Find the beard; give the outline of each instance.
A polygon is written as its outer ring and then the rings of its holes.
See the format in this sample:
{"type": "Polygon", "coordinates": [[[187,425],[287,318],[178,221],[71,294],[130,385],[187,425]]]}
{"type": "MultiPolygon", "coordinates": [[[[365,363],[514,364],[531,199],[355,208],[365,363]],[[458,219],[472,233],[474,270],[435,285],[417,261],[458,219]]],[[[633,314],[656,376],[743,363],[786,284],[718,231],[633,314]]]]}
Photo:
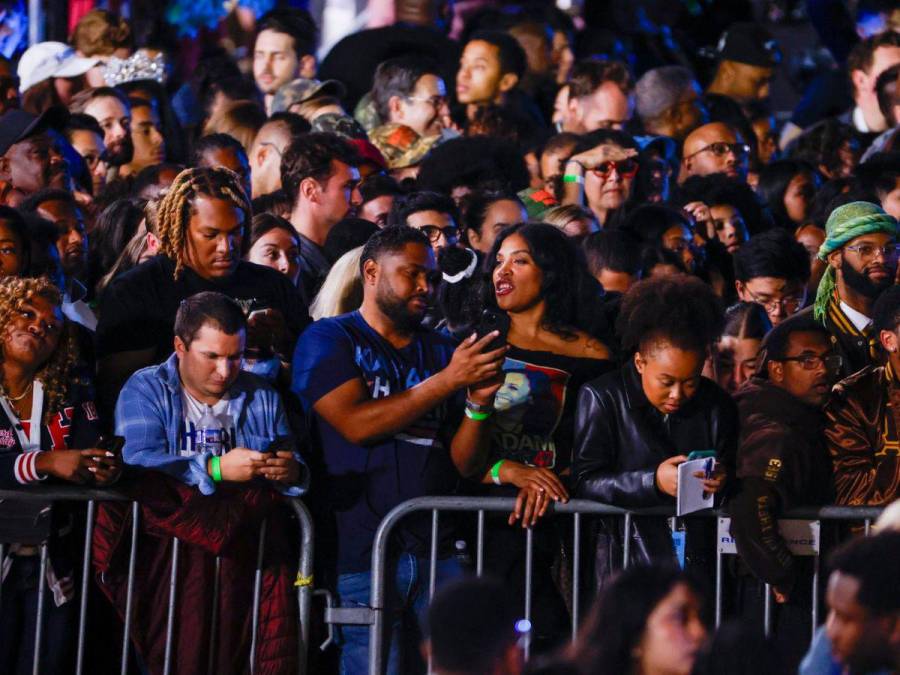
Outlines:
{"type": "Polygon", "coordinates": [[[384,279],[380,279],[375,299],[379,310],[393,322],[397,329],[406,333],[411,333],[420,328],[425,312],[417,313],[410,310],[408,304],[409,299],[400,298],[393,290],[384,279]]]}
{"type": "Polygon", "coordinates": [[[859,272],[853,268],[850,264],[845,261],[841,268],[842,279],[850,288],[864,296],[873,300],[877,298],[884,290],[893,285],[894,279],[891,277],[886,278],[883,282],[875,282],[864,272],[859,272]]]}
{"type": "Polygon", "coordinates": [[[122,166],[132,161],[134,152],[132,140],[130,135],[126,135],[122,140],[107,147],[105,154],[107,161],[110,166],[122,166]]]}

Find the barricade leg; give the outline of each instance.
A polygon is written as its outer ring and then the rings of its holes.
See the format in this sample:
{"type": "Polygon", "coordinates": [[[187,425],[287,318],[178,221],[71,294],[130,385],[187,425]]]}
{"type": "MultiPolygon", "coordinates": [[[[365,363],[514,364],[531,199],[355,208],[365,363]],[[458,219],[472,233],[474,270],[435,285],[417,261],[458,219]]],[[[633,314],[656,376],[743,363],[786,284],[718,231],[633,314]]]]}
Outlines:
{"type": "Polygon", "coordinates": [[[218,624],[219,602],[221,563],[221,557],[216,556],[214,563],[213,604],[212,608],[210,626],[210,638],[207,671],[208,675],[215,675],[215,665],[216,661],[215,656],[217,652],[217,630],[218,624]]]}
{"type": "Polygon", "coordinates": [[[715,596],[715,627],[718,628],[721,623],[722,613],[722,591],[723,581],[722,577],[723,571],[723,555],[717,544],[716,565],[715,596]]]}
{"type": "Polygon", "coordinates": [[[176,608],[177,594],[177,572],[180,540],[173,537],[172,546],[172,557],[169,587],[169,601],[167,621],[164,666],[163,675],[170,675],[171,671],[171,663],[173,655],[173,649],[174,627],[176,608]]]}
{"type": "Polygon", "coordinates": [[[580,605],[579,606],[580,594],[580,579],[581,573],[580,569],[581,559],[581,514],[576,512],[573,517],[573,568],[572,599],[572,622],[571,639],[573,643],[576,639],[578,630],[580,605]]]}
{"type": "Polygon", "coordinates": [[[623,569],[627,569],[629,567],[631,542],[632,520],[632,513],[626,513],[624,519],[624,531],[623,554],[623,569]]]}
{"type": "Polygon", "coordinates": [[[137,502],[132,502],[132,527],[131,548],[129,556],[124,625],[124,631],[121,660],[120,675],[127,675],[132,614],[133,599],[139,520],[139,506],[137,502]]]}
{"type": "MultiPolygon", "coordinates": [[[[0,544],[0,570],[2,570],[5,563],[6,553],[6,544],[0,544]]],[[[0,583],[0,612],[2,612],[2,583],[0,583]]]]}
{"type": "Polygon", "coordinates": [[[251,674],[255,671],[256,659],[256,648],[260,606],[261,598],[261,591],[263,568],[264,550],[266,535],[267,521],[263,521],[260,534],[258,545],[257,559],[254,582],[254,588],[252,602],[252,624],[250,660],[250,670],[251,674]]]}
{"type": "Polygon", "coordinates": [[[484,538],[485,516],[485,510],[478,510],[477,533],[476,556],[476,574],[479,578],[483,575],[484,549],[484,538]]]}
{"type": "Polygon", "coordinates": [[[300,544],[297,585],[299,630],[298,643],[298,662],[300,675],[306,675],[309,644],[309,637],[313,584],[314,536],[312,517],[302,502],[298,499],[292,499],[291,503],[297,517],[300,528],[300,544]]]}
{"type": "Polygon", "coordinates": [[[812,613],[812,633],[811,640],[815,638],[818,621],[818,603],[819,597],[818,592],[819,586],[820,556],[816,554],[813,561],[812,597],[811,599],[812,613]]]}
{"type": "MultiPolygon", "coordinates": [[[[532,585],[533,563],[533,527],[528,527],[526,531],[526,559],[525,582],[525,619],[531,622],[532,585]]],[[[525,637],[524,653],[527,660],[530,655],[530,648],[531,634],[530,633],[525,637]]]]}
{"type": "Polygon", "coordinates": [[[45,605],[46,587],[46,578],[48,559],[48,548],[46,542],[40,546],[40,559],[36,621],[34,646],[33,663],[32,671],[33,675],[39,675],[40,671],[40,661],[43,631],[43,622],[45,605]]]}
{"type": "Polygon", "coordinates": [[[83,671],[83,663],[87,607],[88,585],[90,571],[91,551],[91,545],[94,521],[95,502],[92,500],[88,502],[87,508],[82,575],[77,647],[76,666],[76,675],[80,675],[83,671]]]}

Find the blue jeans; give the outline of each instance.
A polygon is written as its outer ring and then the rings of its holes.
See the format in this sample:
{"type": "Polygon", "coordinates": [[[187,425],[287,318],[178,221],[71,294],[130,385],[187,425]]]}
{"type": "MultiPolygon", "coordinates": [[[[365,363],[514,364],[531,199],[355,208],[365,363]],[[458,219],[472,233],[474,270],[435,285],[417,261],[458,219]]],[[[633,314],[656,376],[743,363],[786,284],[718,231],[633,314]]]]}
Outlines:
{"type": "MultiPolygon", "coordinates": [[[[430,561],[404,552],[392,563],[393,567],[388,569],[385,603],[386,629],[389,645],[387,671],[389,675],[413,673],[420,658],[418,650],[421,637],[418,621],[419,616],[428,604],[429,596],[430,561]]],[[[341,675],[365,675],[368,671],[369,625],[346,625],[339,628],[341,650],[340,669],[341,675]]],[[[337,584],[337,593],[341,607],[357,607],[370,606],[371,572],[356,573],[340,575],[337,584]]],[[[436,561],[436,588],[463,574],[457,559],[453,557],[436,561]]]]}

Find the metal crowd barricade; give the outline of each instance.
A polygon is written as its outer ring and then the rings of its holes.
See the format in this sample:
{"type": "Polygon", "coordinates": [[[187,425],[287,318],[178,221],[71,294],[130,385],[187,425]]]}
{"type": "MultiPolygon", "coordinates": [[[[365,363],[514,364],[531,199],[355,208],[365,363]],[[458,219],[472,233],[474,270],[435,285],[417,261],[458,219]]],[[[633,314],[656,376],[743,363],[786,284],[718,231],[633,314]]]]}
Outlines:
{"type": "MultiPolygon", "coordinates": [[[[369,625],[369,674],[379,674],[385,670],[385,614],[389,539],[396,525],[407,516],[418,512],[431,511],[431,530],[429,599],[434,595],[436,581],[437,541],[440,512],[469,512],[477,514],[475,572],[480,576],[483,572],[485,513],[510,513],[516,504],[514,498],[476,497],[424,497],[410,500],[399,505],[386,515],[380,524],[373,543],[372,562],[372,582],[369,607],[359,608],[333,607],[329,597],[325,623],[369,625]]],[[[584,516],[607,516],[622,517],[624,526],[623,567],[628,567],[631,551],[631,537],[634,517],[670,517],[674,515],[670,508],[628,510],[587,500],[571,500],[567,503],[554,503],[548,513],[573,516],[572,583],[572,641],[576,636],[580,620],[581,541],[584,516]]],[[[832,506],[812,509],[797,509],[785,515],[793,519],[816,522],[805,527],[818,530],[820,520],[863,521],[868,535],[870,523],[880,514],[881,508],[832,506]]],[[[533,531],[530,527],[526,532],[525,619],[531,620],[532,606],[533,531]]],[[[722,588],[722,556],[734,551],[725,549],[734,542],[723,542],[720,534],[717,547],[716,584],[716,626],[721,621],[722,588]]],[[[813,626],[817,624],[818,564],[818,538],[815,549],[815,576],[813,586],[813,626]]],[[[771,623],[771,593],[767,586],[766,610],[764,619],[767,631],[771,623]]],[[[728,515],[711,510],[697,513],[687,517],[717,517],[728,515]]],[[[525,650],[527,658],[530,645],[526,637],[525,650]]],[[[726,522],[724,533],[728,539],[726,522]]]]}
{"type": "MultiPolygon", "coordinates": [[[[84,655],[87,613],[88,581],[91,575],[91,551],[96,501],[129,501],[126,497],[111,490],[87,489],[66,486],[56,487],[41,486],[14,490],[0,490],[0,501],[36,501],[47,502],[68,501],[87,502],[87,515],[79,603],[79,615],[75,674],[80,675],[84,672],[84,655]]],[[[307,663],[312,595],[313,555],[313,529],[312,516],[299,498],[287,498],[299,524],[299,559],[296,584],[299,615],[298,652],[299,674],[304,675],[307,671],[307,663]]],[[[132,502],[132,521],[131,546],[129,555],[123,642],[120,663],[120,675],[127,675],[129,660],[129,638],[132,622],[134,579],[137,555],[138,529],[140,510],[138,502],[132,502]]],[[[37,675],[41,672],[40,667],[47,585],[48,543],[40,544],[40,560],[34,654],[32,673],[37,675]]],[[[171,575],[169,581],[169,603],[167,620],[164,671],[166,675],[172,671],[175,606],[178,589],[177,565],[181,542],[173,538],[171,575]]],[[[251,674],[255,670],[256,650],[266,526],[265,521],[262,526],[257,556],[252,607],[250,666],[251,674]]],[[[215,631],[220,563],[220,557],[215,558],[215,570],[213,614],[208,672],[215,673],[213,657],[217,636],[215,631]]],[[[8,552],[7,543],[0,543],[0,569],[2,569],[8,552]]],[[[0,585],[0,611],[2,611],[2,585],[0,585]]]]}

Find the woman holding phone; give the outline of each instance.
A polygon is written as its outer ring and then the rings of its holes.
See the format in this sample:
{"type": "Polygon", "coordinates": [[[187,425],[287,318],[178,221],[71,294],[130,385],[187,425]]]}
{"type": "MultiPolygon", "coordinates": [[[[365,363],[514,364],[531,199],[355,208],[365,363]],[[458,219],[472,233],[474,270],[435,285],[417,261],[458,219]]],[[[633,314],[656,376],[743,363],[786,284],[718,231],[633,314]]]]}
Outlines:
{"type": "MultiPolygon", "coordinates": [[[[574,326],[578,267],[574,245],[558,228],[545,224],[519,224],[499,233],[485,264],[489,274],[486,300],[488,325],[509,327],[505,337],[509,350],[504,361],[504,381],[496,395],[493,408],[473,412],[490,417],[491,441],[489,458],[470,457],[473,470],[495,495],[518,497],[510,517],[490,521],[484,560],[488,569],[511,582],[513,588],[524,588],[524,537],[509,526],[533,527],[552,502],[568,501],[575,399],[580,385],[613,367],[606,346],[574,326]]],[[[538,645],[543,638],[549,643],[568,630],[566,608],[550,577],[550,568],[560,549],[560,536],[552,522],[535,530],[534,635],[538,645]]]]}
{"type": "MultiPolygon", "coordinates": [[[[583,387],[578,399],[575,427],[573,472],[576,496],[624,507],[675,506],[678,467],[691,452],[713,450],[718,460],[714,475],[704,481],[704,488],[713,493],[720,492],[725,484],[726,468],[731,465],[736,451],[737,419],[735,404],[717,384],[701,375],[704,363],[722,328],[723,315],[712,289],[695,277],[685,275],[647,279],[635,285],[624,298],[616,326],[625,352],[632,355],[620,370],[607,374],[583,387]]],[[[631,550],[642,560],[673,554],[672,535],[664,519],[644,518],[634,521],[639,537],[631,550]]],[[[618,549],[624,534],[610,527],[599,538],[604,551],[597,556],[598,576],[602,576],[621,561],[618,549]]]]}
{"type": "MultiPolygon", "coordinates": [[[[0,281],[0,433],[0,487],[13,488],[45,481],[61,481],[103,486],[117,478],[121,466],[119,457],[98,447],[99,421],[90,386],[78,371],[78,344],[73,325],[62,317],[60,292],[48,279],[6,277],[0,281]]],[[[51,599],[45,606],[44,643],[54,646],[41,654],[41,672],[63,672],[69,668],[77,609],[74,602],[74,564],[79,555],[76,542],[72,541],[72,513],[55,507],[50,516],[49,563],[46,578],[51,599]]],[[[38,547],[15,543],[10,547],[11,563],[2,580],[3,611],[0,620],[0,672],[11,673],[31,670],[40,559],[38,547]]],[[[18,515],[26,505],[18,503],[14,506],[18,515]]]]}

